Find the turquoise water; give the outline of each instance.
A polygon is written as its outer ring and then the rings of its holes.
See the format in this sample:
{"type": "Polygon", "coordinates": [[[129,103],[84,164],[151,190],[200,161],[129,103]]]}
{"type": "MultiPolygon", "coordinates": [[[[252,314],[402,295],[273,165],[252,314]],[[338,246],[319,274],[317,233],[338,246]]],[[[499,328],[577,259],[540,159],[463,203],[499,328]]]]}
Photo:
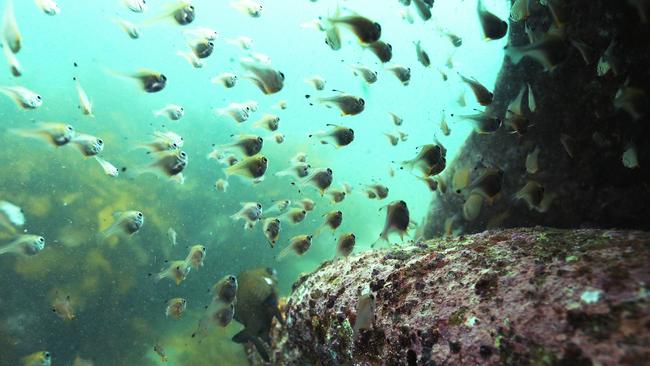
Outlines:
{"type": "MultiPolygon", "coordinates": [[[[320,31],[300,25],[335,12],[336,1],[265,1],[261,18],[251,18],[230,6],[228,1],[195,0],[196,20],[185,28],[166,21],[141,27],[141,38],[132,41],[113,21],[116,17],[140,24],[160,13],[168,1],[151,0],[144,14],[132,13],[119,0],[58,0],[62,13],[52,17],[41,12],[31,0],[13,0],[17,22],[23,36],[23,49],[16,55],[22,64],[24,76],[15,79],[6,68],[1,77],[1,86],[21,85],[42,95],[43,106],[35,110],[22,110],[6,97],[0,98],[0,114],[2,118],[0,198],[23,208],[26,218],[25,231],[46,237],[46,250],[33,257],[0,255],[0,365],[16,365],[23,356],[46,349],[53,354],[53,365],[70,365],[77,356],[94,361],[94,365],[149,365],[162,364],[152,347],[157,341],[166,348],[171,365],[246,364],[241,346],[229,340],[242,327],[235,322],[215,330],[200,343],[190,337],[210,298],[206,291],[221,277],[255,267],[268,266],[277,268],[282,295],[288,295],[292,283],[301,272],[309,271],[335,255],[336,236],[321,234],[303,257],[291,256],[279,262],[274,258],[292,236],[313,233],[328,212],[339,208],[344,214],[343,226],[336,233],[353,232],[358,236],[355,252],[368,250],[383,228],[386,213],[379,209],[395,199],[407,201],[413,220],[419,224],[427,211],[432,194],[424,183],[394,163],[415,157],[416,147],[439,140],[448,150],[447,161],[451,161],[472,129],[448,114],[470,114],[479,107],[469,89],[460,82],[455,72],[474,77],[489,88],[494,85],[506,40],[485,42],[476,15],[476,1],[436,0],[431,21],[422,22],[411,5],[414,25],[403,20],[399,13],[405,9],[398,1],[340,1],[342,5],[382,24],[382,40],[392,44],[394,59],[386,65],[400,64],[412,68],[411,83],[404,87],[369,51],[362,49],[352,32],[342,29],[343,48],[337,52],[328,48],[320,31]],[[257,134],[266,138],[262,152],[270,161],[264,182],[254,184],[235,176],[229,178],[228,192],[216,192],[214,182],[225,177],[222,164],[205,158],[214,145],[230,143],[232,134],[257,134]],[[280,242],[273,250],[265,241],[259,222],[253,230],[244,230],[242,221],[235,222],[229,217],[240,209],[240,202],[259,202],[267,208],[277,199],[298,200],[305,197],[315,200],[317,208],[299,225],[283,223],[280,242]],[[41,121],[69,123],[78,131],[102,138],[106,146],[100,157],[125,170],[118,178],[107,177],[94,159],[84,157],[71,146],[55,148],[39,139],[25,139],[9,130],[33,128],[41,121]],[[173,131],[184,137],[184,150],[190,156],[183,185],[152,174],[136,174],[153,159],[137,144],[151,139],[153,131],[173,131]],[[338,205],[312,188],[290,185],[291,179],[272,175],[290,166],[290,160],[297,152],[305,152],[312,167],[330,167],[334,173],[333,189],[347,181],[354,190],[338,205]],[[272,66],[286,75],[283,91],[266,96],[247,79],[238,61],[253,51],[270,56],[272,66]],[[205,263],[177,287],[172,281],[153,282],[147,274],[160,272],[165,260],[185,259],[190,246],[200,243],[207,247],[205,263]],[[176,52],[189,50],[182,31],[196,27],[211,27],[220,34],[205,67],[196,70],[176,52]],[[112,212],[138,209],[145,214],[144,227],[129,239],[98,240],[98,233],[112,224],[112,212]],[[315,98],[335,95],[332,88],[365,98],[366,110],[358,116],[341,117],[338,111],[310,102],[315,98]],[[114,76],[114,72],[132,73],[143,67],[165,73],[168,85],[161,93],[146,94],[131,80],[114,76]],[[328,123],[353,127],[356,141],[340,150],[307,137],[310,133],[325,129],[328,123]],[[259,109],[242,125],[215,113],[215,109],[249,100],[258,101],[259,109]],[[251,128],[264,113],[278,114],[285,142],[277,145],[266,130],[251,128]],[[53,301],[62,294],[69,295],[77,318],[66,323],[51,311],[53,301]],[[165,317],[165,302],[174,296],[188,299],[188,311],[177,321],[165,317]],[[361,63],[378,72],[378,82],[368,86],[352,74],[349,64],[361,63]],[[78,78],[92,101],[94,119],[81,114],[73,76],[78,78]],[[363,184],[382,183],[391,189],[384,201],[370,200],[363,193],[363,184]],[[184,106],[185,116],[176,122],[152,114],[171,103],[184,106]],[[241,77],[232,90],[210,83],[211,77],[230,71],[241,77]],[[431,59],[431,67],[425,69],[417,60],[413,41],[420,40],[431,59]],[[463,38],[463,45],[457,49],[436,29],[439,25],[463,38]],[[248,52],[225,41],[244,35],[254,40],[248,52]],[[321,75],[327,82],[325,90],[318,92],[304,81],[313,75],[321,75]],[[408,132],[408,140],[392,147],[383,133],[408,132]],[[444,137],[438,126],[444,110],[452,133],[444,137]],[[404,118],[402,127],[393,126],[388,111],[404,118]],[[176,247],[166,237],[169,227],[179,233],[176,247]],[[456,101],[464,91],[468,106],[462,108],[456,101]],[[287,103],[286,111],[276,107],[281,100],[287,103]],[[438,68],[450,75],[444,83],[438,68]],[[452,55],[453,70],[445,66],[452,55]]],[[[484,1],[495,14],[507,18],[507,1],[484,1]]],[[[3,233],[2,244],[12,241],[11,233],[3,233]]]]}

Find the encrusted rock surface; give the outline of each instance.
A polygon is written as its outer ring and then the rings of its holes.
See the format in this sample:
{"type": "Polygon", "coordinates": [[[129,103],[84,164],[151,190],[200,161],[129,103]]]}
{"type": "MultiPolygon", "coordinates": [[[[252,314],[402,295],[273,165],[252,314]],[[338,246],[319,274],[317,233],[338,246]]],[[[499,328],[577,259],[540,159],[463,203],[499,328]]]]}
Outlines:
{"type": "MultiPolygon", "coordinates": [[[[490,231],[470,236],[435,240],[362,253],[345,260],[325,263],[313,273],[299,278],[286,305],[286,326],[273,328],[272,364],[285,365],[639,365],[650,363],[650,311],[647,287],[650,282],[650,234],[646,232],[529,228],[490,231]],[[375,293],[377,303],[373,328],[361,331],[356,340],[352,334],[358,296],[368,287],[375,293]]],[[[254,352],[248,352],[252,364],[263,364],[254,352]]]]}
{"type": "MultiPolygon", "coordinates": [[[[548,226],[566,228],[622,228],[650,231],[650,184],[650,145],[647,141],[650,134],[650,47],[650,22],[643,23],[632,1],[591,0],[553,1],[561,8],[566,40],[566,58],[552,71],[544,71],[540,64],[527,57],[515,66],[506,58],[494,90],[494,102],[487,110],[503,118],[509,104],[518,94],[522,85],[530,84],[536,98],[537,110],[533,113],[523,110],[532,125],[522,135],[514,133],[503,125],[496,133],[486,135],[474,134],[467,140],[461,152],[447,167],[442,176],[450,182],[455,173],[464,169],[472,169],[472,179],[476,179],[482,172],[481,166],[500,168],[504,173],[501,195],[492,205],[484,204],[479,216],[469,222],[463,216],[463,206],[469,192],[455,192],[449,188],[445,194],[436,192],[421,234],[427,238],[441,236],[447,231],[474,233],[495,227],[548,226]],[[513,197],[529,180],[543,185],[546,194],[557,196],[546,213],[531,210],[522,200],[515,201],[513,197]],[[623,110],[615,108],[614,99],[619,89],[626,84],[645,90],[645,102],[640,108],[641,118],[636,120],[623,110]],[[598,60],[612,43],[616,69],[602,76],[597,75],[598,60]],[[623,165],[622,154],[631,146],[635,146],[640,167],[628,168],[623,165]],[[525,157],[539,147],[539,171],[533,174],[527,173],[525,157]],[[585,63],[581,54],[571,42],[581,42],[587,45],[589,64],[585,63]],[[560,140],[564,134],[572,151],[571,157],[560,140]]],[[[554,21],[550,9],[536,1],[531,1],[531,15],[525,23],[537,32],[546,32],[554,21]]],[[[509,43],[515,46],[525,45],[529,42],[524,30],[524,22],[510,23],[509,43]]]]}

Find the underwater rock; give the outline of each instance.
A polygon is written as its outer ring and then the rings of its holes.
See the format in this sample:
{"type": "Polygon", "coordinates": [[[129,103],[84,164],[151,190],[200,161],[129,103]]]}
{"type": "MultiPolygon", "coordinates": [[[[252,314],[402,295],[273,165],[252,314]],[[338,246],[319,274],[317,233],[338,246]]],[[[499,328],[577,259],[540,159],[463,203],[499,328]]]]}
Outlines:
{"type": "MultiPolygon", "coordinates": [[[[496,167],[505,171],[500,198],[489,204],[484,204],[477,217],[463,218],[463,205],[470,196],[469,191],[436,193],[421,232],[422,237],[429,238],[448,233],[474,233],[493,228],[545,226],[564,228],[622,228],[649,231],[650,201],[650,145],[646,143],[650,130],[649,116],[650,50],[646,45],[650,30],[634,7],[623,2],[600,0],[576,0],[562,3],[562,22],[566,47],[563,60],[551,71],[547,71],[536,60],[525,58],[515,65],[506,57],[494,90],[494,100],[487,110],[500,117],[507,116],[511,101],[529,84],[536,99],[531,109],[524,97],[524,120],[527,124],[512,132],[512,126],[503,126],[494,134],[471,134],[459,154],[449,165],[441,177],[450,182],[456,172],[469,167],[475,178],[481,171],[481,167],[496,167]],[[549,207],[532,207],[523,199],[516,199],[517,194],[531,180],[543,187],[543,197],[548,197],[549,207]],[[628,109],[616,103],[616,95],[623,96],[627,84],[643,88],[645,95],[638,100],[641,105],[628,109]],[[630,145],[635,145],[639,166],[631,168],[624,165],[621,157],[630,145]],[[616,66],[600,77],[597,65],[611,47],[613,57],[608,63],[616,66]],[[538,169],[527,170],[526,157],[539,147],[538,169]]],[[[554,12],[537,2],[531,1],[530,17],[524,22],[510,22],[509,44],[514,46],[528,45],[525,25],[533,35],[552,28],[554,12]]]]}
{"type": "MultiPolygon", "coordinates": [[[[275,325],[272,331],[273,347],[271,364],[278,365],[629,365],[640,365],[650,359],[650,310],[646,287],[650,280],[650,233],[634,231],[572,230],[526,228],[489,231],[465,237],[439,239],[362,253],[343,260],[326,262],[314,272],[303,276],[294,284],[292,293],[284,306],[286,326],[275,325]],[[376,299],[375,321],[370,330],[360,330],[357,339],[353,335],[357,299],[369,288],[376,299]]],[[[247,351],[251,364],[263,364],[254,350],[247,351]]]]}

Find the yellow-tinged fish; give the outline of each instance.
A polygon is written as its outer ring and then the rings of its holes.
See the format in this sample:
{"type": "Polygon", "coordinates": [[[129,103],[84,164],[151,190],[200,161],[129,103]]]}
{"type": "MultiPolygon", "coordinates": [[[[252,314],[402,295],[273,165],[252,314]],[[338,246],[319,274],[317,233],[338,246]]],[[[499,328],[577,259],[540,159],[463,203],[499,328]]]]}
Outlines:
{"type": "Polygon", "coordinates": [[[368,330],[372,328],[374,322],[375,316],[376,300],[374,294],[370,292],[366,292],[368,293],[363,294],[358,298],[356,308],[356,315],[353,330],[353,337],[355,340],[358,336],[361,330],[368,330]]]}
{"type": "Polygon", "coordinates": [[[117,18],[116,17],[113,21],[132,39],[139,39],[141,35],[141,31],[139,27],[135,24],[123,19],[117,18]]]}
{"type": "Polygon", "coordinates": [[[35,4],[36,4],[38,8],[46,14],[52,16],[59,14],[61,10],[60,9],[57,3],[53,0],[35,0],[35,4]]]}
{"type": "Polygon", "coordinates": [[[309,212],[314,210],[315,206],[315,202],[312,200],[308,198],[301,199],[298,203],[304,210],[309,212]]]}
{"type": "Polygon", "coordinates": [[[473,193],[477,193],[487,200],[490,205],[496,200],[501,192],[503,183],[504,171],[498,168],[488,167],[483,171],[481,175],[474,180],[467,188],[473,193]]]}
{"type": "Polygon", "coordinates": [[[146,0],[122,0],[123,4],[130,10],[133,12],[138,13],[142,13],[146,11],[147,7],[146,0]]]}
{"type": "Polygon", "coordinates": [[[50,366],[52,357],[48,351],[39,351],[24,357],[21,360],[23,366],[50,366]]]}
{"type": "Polygon", "coordinates": [[[509,57],[513,64],[517,64],[525,57],[529,57],[541,64],[547,71],[551,71],[557,67],[566,57],[567,53],[567,46],[565,40],[560,36],[552,34],[547,34],[544,37],[532,44],[519,47],[507,46],[505,50],[507,56],[509,57]]]}
{"type": "Polygon", "coordinates": [[[255,128],[262,128],[266,129],[270,131],[276,131],[279,127],[280,117],[270,114],[265,114],[262,118],[254,123],[253,123],[252,127],[255,128]]]}
{"type": "Polygon", "coordinates": [[[539,154],[541,151],[539,147],[537,146],[534,150],[527,155],[525,164],[527,172],[530,174],[534,174],[538,172],[539,170],[539,154]]]}
{"type": "Polygon", "coordinates": [[[272,135],[272,137],[275,141],[278,144],[282,144],[285,140],[285,135],[281,133],[276,133],[272,135]]]}
{"type": "Polygon", "coordinates": [[[354,233],[344,233],[339,237],[337,245],[337,255],[339,256],[348,257],[352,252],[356,243],[356,237],[354,233]]]}
{"type": "Polygon", "coordinates": [[[224,116],[228,116],[235,120],[236,122],[240,123],[244,122],[248,120],[252,111],[249,105],[244,104],[234,103],[230,103],[227,107],[216,109],[215,112],[219,115],[224,116]]]}
{"type": "Polygon", "coordinates": [[[463,206],[463,215],[466,221],[472,221],[476,219],[479,215],[481,211],[484,200],[484,197],[481,195],[476,193],[472,193],[465,202],[463,206]]]}
{"type": "Polygon", "coordinates": [[[274,69],[267,65],[258,62],[245,60],[241,62],[241,67],[255,75],[246,77],[246,78],[250,80],[265,94],[274,94],[282,90],[284,85],[285,75],[280,71],[274,69]]]}
{"type": "Polygon", "coordinates": [[[159,21],[172,20],[177,24],[182,26],[187,25],[193,22],[196,16],[196,10],[191,0],[177,0],[175,3],[169,4],[166,7],[161,13],[145,22],[145,24],[150,25],[159,21]]]}
{"type": "Polygon", "coordinates": [[[151,70],[145,69],[140,69],[139,71],[133,74],[124,74],[113,71],[108,70],[109,73],[115,76],[131,79],[137,81],[139,85],[145,92],[150,93],[156,93],[162,91],[166,87],[167,83],[167,77],[163,74],[159,72],[151,70]]]}
{"type": "Polygon", "coordinates": [[[180,176],[182,172],[187,166],[189,157],[183,150],[169,150],[156,153],[156,160],[141,172],[145,173],[148,172],[156,174],[157,173],[162,173],[166,177],[171,177],[180,176]]]}
{"type": "Polygon", "coordinates": [[[479,18],[484,34],[486,38],[491,40],[495,40],[503,38],[506,34],[508,29],[508,24],[492,13],[487,10],[483,4],[483,0],[478,0],[477,5],[477,10],[479,18]]]}
{"type": "Polygon", "coordinates": [[[318,98],[318,101],[323,104],[330,106],[334,106],[338,108],[341,112],[341,116],[349,116],[357,115],[364,111],[365,107],[365,101],[363,98],[343,93],[330,97],[322,98],[318,98]]]}
{"type": "Polygon", "coordinates": [[[263,223],[263,233],[272,249],[279,239],[281,228],[281,221],[277,218],[266,218],[263,223]]]}
{"type": "Polygon", "coordinates": [[[158,110],[153,112],[155,117],[163,116],[173,121],[177,121],[181,119],[184,115],[184,109],[182,106],[174,104],[169,104],[164,107],[158,110]]]}
{"type": "Polygon", "coordinates": [[[15,254],[21,256],[32,256],[36,255],[42,251],[45,247],[45,239],[41,236],[35,235],[23,234],[14,239],[13,241],[0,247],[0,256],[6,254],[15,254]]]}
{"type": "Polygon", "coordinates": [[[164,348],[158,341],[154,346],[153,349],[156,354],[160,357],[163,362],[167,362],[168,361],[168,357],[164,348]]]}
{"type": "Polygon", "coordinates": [[[310,184],[316,187],[320,192],[322,197],[326,190],[331,186],[333,179],[333,171],[329,168],[321,168],[314,171],[314,172],[302,181],[302,185],[310,184]]]}
{"type": "Polygon", "coordinates": [[[171,151],[177,150],[183,147],[184,143],[184,138],[176,133],[171,131],[162,132],[160,131],[155,131],[153,134],[154,138],[150,142],[142,143],[137,146],[145,148],[152,152],[156,152],[171,151]]]}
{"type": "Polygon", "coordinates": [[[100,138],[91,135],[83,134],[76,134],[74,138],[71,141],[72,144],[77,147],[82,154],[86,157],[91,157],[95,156],[99,154],[103,151],[104,147],[104,141],[100,138]]]}
{"type": "Polygon", "coordinates": [[[478,103],[483,106],[487,106],[491,104],[493,100],[493,93],[488,90],[488,89],[475,79],[470,79],[466,77],[459,73],[458,74],[463,82],[470,86],[476,98],[478,103]]]}
{"type": "Polygon", "coordinates": [[[539,211],[537,212],[543,213],[547,212],[556,196],[555,194],[546,192],[545,188],[539,183],[535,181],[528,181],[514,196],[515,200],[523,200],[528,205],[529,209],[539,211]]]}
{"type": "Polygon", "coordinates": [[[90,360],[84,359],[77,355],[74,360],[72,366],[94,366],[94,363],[90,360]]]}
{"type": "Polygon", "coordinates": [[[349,65],[352,70],[354,75],[357,76],[361,76],[364,80],[366,83],[371,84],[375,83],[378,79],[378,75],[376,71],[374,71],[367,67],[363,65],[357,64],[359,65],[349,65]]]}
{"type": "Polygon", "coordinates": [[[193,267],[193,268],[197,270],[203,266],[203,262],[205,258],[206,254],[206,247],[202,245],[195,245],[191,247],[189,252],[185,260],[189,264],[193,267]]]}
{"type": "Polygon", "coordinates": [[[293,224],[297,224],[303,221],[304,221],[305,217],[306,217],[307,211],[301,208],[292,208],[282,216],[290,223],[293,224]]]}
{"type": "Polygon", "coordinates": [[[490,112],[482,112],[472,115],[461,115],[457,117],[461,119],[470,121],[472,124],[476,133],[483,134],[490,134],[494,133],[502,126],[503,120],[497,116],[492,115],[490,112]]]}
{"type": "Polygon", "coordinates": [[[262,4],[254,0],[238,0],[230,3],[231,7],[253,18],[258,18],[261,16],[263,8],[262,4]]]}
{"type": "Polygon", "coordinates": [[[421,43],[422,42],[418,40],[413,42],[415,46],[416,50],[416,55],[419,62],[425,67],[429,67],[431,63],[429,56],[426,51],[422,48],[421,43]]]}
{"type": "Polygon", "coordinates": [[[76,88],[79,100],[79,106],[82,112],[82,114],[90,117],[94,117],[93,112],[93,106],[87,94],[79,82],[78,78],[74,77],[73,79],[76,84],[76,88]]]}
{"type": "Polygon", "coordinates": [[[292,203],[291,200],[285,199],[283,200],[278,200],[273,202],[275,202],[269,209],[265,210],[266,215],[267,214],[274,213],[276,212],[280,214],[286,212],[286,211],[292,203]]]}
{"type": "Polygon", "coordinates": [[[112,215],[115,219],[114,223],[104,231],[103,230],[102,235],[105,239],[113,235],[120,235],[131,236],[138,232],[144,223],[144,216],[142,212],[138,211],[126,211],[124,212],[116,212],[112,215]]]}
{"type": "Polygon", "coordinates": [[[530,13],[530,5],[529,0],[515,0],[511,7],[510,15],[510,19],[515,22],[519,22],[525,20],[529,17],[530,13]]]}
{"type": "Polygon", "coordinates": [[[313,134],[310,134],[309,137],[316,137],[320,139],[322,144],[327,144],[331,142],[335,147],[340,148],[348,145],[354,141],[354,130],[350,128],[343,126],[332,124],[327,124],[328,127],[334,127],[329,131],[319,131],[313,134]]]}
{"type": "Polygon", "coordinates": [[[308,176],[310,171],[311,166],[308,164],[303,162],[299,162],[286,169],[275,173],[275,176],[293,176],[297,178],[304,178],[308,176]]]}
{"type": "Polygon", "coordinates": [[[366,185],[365,190],[365,192],[368,197],[369,198],[373,199],[375,198],[379,200],[385,199],[388,196],[389,192],[389,188],[381,184],[369,184],[371,185],[366,185]]]}
{"type": "Polygon", "coordinates": [[[411,69],[407,67],[400,65],[393,65],[395,66],[387,67],[386,70],[387,70],[395,75],[400,82],[405,86],[409,85],[411,77],[411,69]]]}
{"type": "Polygon", "coordinates": [[[217,301],[221,301],[228,304],[232,303],[236,300],[236,296],[238,287],[238,283],[237,278],[233,275],[227,275],[223,277],[213,286],[211,291],[213,296],[213,300],[217,301]]]}
{"type": "Polygon", "coordinates": [[[315,231],[313,235],[315,237],[319,235],[324,228],[328,228],[332,230],[332,231],[336,231],[341,225],[343,220],[343,215],[342,211],[338,210],[336,211],[332,211],[325,215],[325,220],[315,231]]]}
{"type": "Polygon", "coordinates": [[[364,46],[377,56],[377,57],[383,64],[391,61],[393,55],[392,52],[392,45],[383,41],[379,40],[368,45],[364,46]]]}
{"type": "Polygon", "coordinates": [[[58,316],[65,321],[75,320],[76,316],[73,308],[71,302],[69,294],[65,297],[57,295],[52,305],[52,311],[58,316]]]}
{"type": "Polygon", "coordinates": [[[386,208],[387,213],[384,227],[377,241],[371,245],[374,247],[377,242],[382,241],[389,242],[389,235],[394,232],[398,233],[402,241],[404,234],[408,234],[408,229],[411,223],[409,210],[405,201],[401,200],[392,202],[381,209],[386,208]]]}
{"type": "Polygon", "coordinates": [[[629,86],[629,79],[616,93],[613,103],[615,108],[620,109],[626,112],[636,121],[640,119],[644,116],[644,109],[647,108],[648,96],[644,90],[637,87],[629,86]]]}
{"type": "Polygon", "coordinates": [[[622,162],[625,167],[629,169],[636,169],[640,167],[639,165],[637,151],[636,152],[636,147],[634,144],[630,144],[623,153],[622,156],[622,162]]]}
{"type": "Polygon", "coordinates": [[[342,202],[345,198],[347,192],[344,190],[332,189],[327,192],[331,199],[334,204],[342,202]]]}
{"type": "Polygon", "coordinates": [[[186,309],[187,305],[187,300],[183,298],[173,298],[168,300],[166,309],[165,313],[166,317],[171,317],[178,320],[182,316],[186,309]]]}
{"type": "Polygon", "coordinates": [[[42,96],[24,87],[20,86],[0,86],[0,93],[1,93],[11,98],[20,108],[28,110],[33,110],[39,108],[43,103],[42,96]]]}
{"type": "Polygon", "coordinates": [[[391,112],[388,112],[394,125],[399,126],[401,126],[403,123],[403,118],[402,118],[395,114],[391,112]]]}
{"type": "Polygon", "coordinates": [[[438,143],[434,144],[428,144],[421,147],[420,151],[416,157],[410,160],[403,161],[401,165],[410,169],[417,168],[426,176],[432,176],[440,173],[446,168],[446,149],[441,144],[438,143]]]}
{"type": "Polygon", "coordinates": [[[14,77],[19,77],[23,75],[22,67],[19,61],[13,52],[12,53],[10,47],[4,39],[2,39],[2,43],[3,53],[6,59],[9,66],[11,72],[14,77]]]}
{"type": "Polygon", "coordinates": [[[412,1],[415,6],[416,11],[420,17],[423,21],[427,21],[432,18],[431,6],[426,2],[423,0],[412,0],[412,1]]]}
{"type": "Polygon", "coordinates": [[[238,135],[235,142],[229,144],[221,145],[219,148],[223,150],[227,150],[235,148],[241,151],[244,155],[249,157],[257,155],[262,149],[264,141],[262,137],[255,135],[238,135]]]}
{"type": "Polygon", "coordinates": [[[18,27],[14,11],[13,0],[7,0],[3,20],[3,32],[2,37],[4,41],[8,44],[11,51],[16,54],[21,50],[23,38],[21,33],[18,27]]]}
{"type": "MultiPolygon", "coordinates": [[[[184,281],[191,270],[191,265],[184,260],[178,260],[176,261],[164,261],[168,264],[167,268],[164,268],[160,273],[156,275],[154,279],[157,281],[159,281],[165,278],[168,278],[172,280],[179,286],[182,281],[184,281]]],[[[151,272],[149,275],[152,276],[151,272]]]]}
{"type": "Polygon", "coordinates": [[[215,189],[220,192],[226,192],[229,186],[229,183],[225,180],[221,178],[215,182],[215,189]]]}
{"type": "Polygon", "coordinates": [[[337,12],[335,16],[327,18],[328,22],[335,26],[340,25],[350,29],[357,37],[361,43],[370,44],[379,40],[381,36],[381,26],[380,24],[353,12],[349,15],[342,16],[338,7],[337,12]]]}
{"type": "Polygon", "coordinates": [[[521,136],[525,134],[530,126],[530,121],[525,116],[522,109],[523,96],[527,89],[526,85],[522,85],[519,93],[508,105],[504,121],[504,125],[509,128],[515,133],[521,136]]]}
{"type": "Polygon", "coordinates": [[[246,178],[250,178],[254,180],[254,182],[259,182],[263,180],[268,166],[268,159],[263,155],[256,155],[251,157],[247,157],[231,166],[226,168],[224,171],[227,176],[234,175],[238,175],[246,178]]]}
{"type": "Polygon", "coordinates": [[[280,252],[276,258],[276,260],[280,261],[293,251],[299,256],[303,255],[310,249],[312,242],[313,235],[299,235],[291,238],[289,245],[280,252]]]}
{"type": "Polygon", "coordinates": [[[233,88],[237,83],[239,79],[239,78],[236,74],[228,72],[224,72],[211,79],[211,82],[215,84],[221,84],[226,88],[233,88]]]}
{"type": "Polygon", "coordinates": [[[326,81],[322,76],[316,75],[312,76],[304,81],[309,84],[313,87],[318,91],[324,90],[326,83],[326,81]]]}
{"type": "Polygon", "coordinates": [[[253,228],[258,221],[262,218],[263,209],[261,204],[257,202],[241,202],[242,208],[236,213],[231,216],[234,221],[243,220],[245,221],[245,228],[249,229],[253,228]]]}
{"type": "Polygon", "coordinates": [[[62,123],[39,123],[37,129],[12,129],[9,131],[21,137],[32,138],[37,138],[42,139],[56,147],[64,146],[72,141],[76,134],[74,128],[70,125],[62,123]]]}

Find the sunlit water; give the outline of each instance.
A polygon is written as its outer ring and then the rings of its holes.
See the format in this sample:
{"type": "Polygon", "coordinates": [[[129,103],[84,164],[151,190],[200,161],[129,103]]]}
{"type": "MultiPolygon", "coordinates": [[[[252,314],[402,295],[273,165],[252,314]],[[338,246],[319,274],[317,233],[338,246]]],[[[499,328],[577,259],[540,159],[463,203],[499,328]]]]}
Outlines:
{"type": "MultiPolygon", "coordinates": [[[[52,17],[41,13],[31,0],[14,0],[17,19],[25,42],[19,56],[25,74],[18,79],[3,71],[1,85],[22,85],[43,95],[44,105],[35,111],[20,110],[9,98],[0,98],[0,112],[2,119],[0,197],[25,209],[28,231],[46,237],[47,250],[31,258],[0,256],[0,365],[17,365],[22,356],[45,349],[53,354],[53,365],[69,365],[77,355],[101,365],[150,365],[162,363],[152,350],[157,340],[166,347],[172,365],[245,364],[242,348],[229,340],[242,327],[234,322],[200,342],[189,337],[209,300],[208,288],[223,275],[263,265],[277,268],[283,295],[298,276],[334,256],[336,238],[327,233],[318,237],[307,254],[277,262],[275,257],[293,235],[312,233],[329,210],[343,210],[344,222],[338,233],[354,232],[358,239],[355,251],[369,250],[382,228],[386,213],[379,208],[398,198],[408,203],[413,221],[422,222],[432,196],[425,184],[394,163],[415,157],[416,147],[439,140],[448,150],[447,161],[451,161],[472,129],[465,123],[448,114],[471,114],[478,105],[456,73],[472,76],[492,88],[501,63],[504,41],[486,42],[481,33],[473,0],[436,0],[433,19],[423,24],[411,6],[414,25],[401,20],[399,1],[344,1],[340,3],[382,24],[382,39],[393,45],[393,63],[412,68],[411,85],[404,86],[368,51],[362,49],[352,34],[343,29],[343,48],[335,53],[325,44],[323,33],[299,25],[335,12],[336,1],[265,1],[261,18],[251,18],[231,8],[226,1],[196,0],[197,18],[191,26],[212,27],[220,33],[214,52],[203,69],[195,69],[175,53],[188,50],[181,26],[161,22],[142,28],[142,38],[133,41],[112,21],[119,17],[139,24],[160,11],[165,1],[151,0],[145,14],[133,14],[117,0],[60,0],[61,14],[52,17]],[[256,133],[266,138],[270,133],[250,126],[265,113],[277,114],[286,140],[281,146],[268,137],[262,152],[271,160],[265,181],[256,185],[231,176],[227,193],[214,191],[214,181],[225,177],[220,164],[205,158],[213,146],[230,142],[232,134],[256,133]],[[229,218],[246,201],[258,201],[268,208],[274,199],[296,199],[312,197],[318,206],[298,225],[283,224],[280,244],[271,250],[258,226],[248,231],[229,218]],[[107,145],[101,157],[126,170],[117,178],[106,177],[95,160],[84,158],[73,147],[54,148],[39,140],[25,139],[8,132],[12,128],[32,128],[39,121],[62,121],[72,125],[79,131],[101,137],[107,145]],[[244,34],[254,40],[253,52],[265,53],[286,76],[284,90],[266,97],[246,79],[231,90],[211,83],[210,79],[226,70],[244,76],[238,60],[249,53],[224,41],[244,34]],[[150,174],[135,174],[152,159],[136,143],[149,140],[155,130],[181,133],[190,158],[183,186],[150,174]],[[296,152],[307,152],[311,166],[333,169],[335,189],[347,181],[355,189],[342,203],[335,205],[312,188],[290,185],[291,179],[275,177],[273,173],[287,168],[296,152]],[[160,272],[165,260],[185,259],[189,246],[199,243],[207,247],[205,266],[191,274],[179,287],[170,281],[154,283],[147,274],[160,272]],[[130,239],[99,242],[96,234],[111,224],[113,211],[140,210],[145,214],[144,228],[130,239]],[[310,102],[314,97],[334,95],[335,88],[366,99],[366,109],[361,115],[341,118],[338,111],[310,102]],[[169,78],[167,89],[157,94],[145,94],[131,81],[113,76],[105,70],[132,73],[141,67],[161,71],[169,78]],[[351,145],[340,150],[307,137],[310,133],[325,129],[328,123],[353,127],[357,138],[351,145]],[[253,99],[261,108],[243,125],[215,114],[214,109],[253,99]],[[50,310],[57,293],[70,295],[78,319],[65,323],[50,310]],[[173,297],[188,298],[188,311],[180,321],[165,319],[165,301],[173,297]],[[78,77],[93,102],[95,119],[81,115],[73,77],[78,77]],[[349,64],[361,63],[379,72],[379,82],[368,86],[352,74],[349,64]],[[170,103],[182,105],[187,113],[178,123],[154,116],[152,112],[170,103]],[[369,200],[363,193],[363,185],[379,181],[391,189],[385,201],[369,200]],[[418,63],[413,43],[419,39],[433,62],[429,69],[418,63]],[[317,92],[303,80],[317,74],[328,80],[325,91],[317,92]],[[439,25],[463,38],[463,47],[455,48],[437,29],[439,25]],[[408,141],[391,146],[384,134],[399,130],[409,134],[408,141]],[[438,126],[445,110],[452,134],[444,137],[438,126]],[[171,226],[178,232],[178,246],[171,246],[166,233],[171,226]],[[404,118],[402,127],[393,126],[388,111],[404,118]],[[464,91],[468,106],[461,108],[456,101],[464,91]],[[286,111],[274,108],[281,99],[288,103],[286,111]],[[438,68],[450,75],[444,83],[438,68]],[[453,70],[445,66],[452,55],[453,70]]],[[[485,4],[502,18],[507,18],[508,2],[493,0],[485,4]]]]}

